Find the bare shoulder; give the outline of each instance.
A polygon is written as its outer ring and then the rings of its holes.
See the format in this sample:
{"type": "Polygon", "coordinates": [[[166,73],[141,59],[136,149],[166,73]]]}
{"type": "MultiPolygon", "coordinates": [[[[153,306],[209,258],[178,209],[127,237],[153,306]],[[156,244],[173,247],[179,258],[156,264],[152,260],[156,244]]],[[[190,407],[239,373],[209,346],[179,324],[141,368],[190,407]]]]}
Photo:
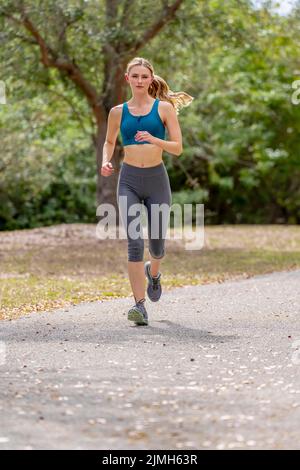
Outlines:
{"type": "Polygon", "coordinates": [[[111,108],[109,112],[109,116],[110,118],[114,123],[119,125],[121,120],[123,104],[119,104],[111,108]]]}
{"type": "Polygon", "coordinates": [[[175,109],[173,105],[169,102],[164,100],[160,100],[159,103],[159,109],[164,117],[169,115],[175,112],[175,109]]]}
{"type": "Polygon", "coordinates": [[[176,112],[174,106],[169,102],[164,100],[160,100],[159,103],[159,111],[162,121],[166,124],[168,119],[171,116],[175,113],[176,115],[176,112]]]}
{"type": "Polygon", "coordinates": [[[123,104],[120,104],[115,106],[110,109],[110,113],[112,117],[117,117],[122,114],[122,112],[123,104]]]}
{"type": "Polygon", "coordinates": [[[168,111],[173,110],[175,109],[173,105],[169,102],[164,100],[160,100],[159,102],[159,106],[160,106],[162,110],[164,110],[168,111]]]}

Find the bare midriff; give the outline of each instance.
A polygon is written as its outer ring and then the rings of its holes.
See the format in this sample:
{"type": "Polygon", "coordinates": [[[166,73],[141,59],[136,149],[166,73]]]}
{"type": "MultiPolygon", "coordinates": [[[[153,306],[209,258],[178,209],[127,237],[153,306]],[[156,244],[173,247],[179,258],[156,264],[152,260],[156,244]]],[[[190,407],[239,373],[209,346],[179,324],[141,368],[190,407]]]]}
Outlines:
{"type": "Polygon", "coordinates": [[[139,167],[145,167],[145,168],[159,165],[162,161],[162,156],[163,150],[156,145],[152,144],[136,144],[124,146],[124,157],[123,161],[128,164],[139,167]]]}

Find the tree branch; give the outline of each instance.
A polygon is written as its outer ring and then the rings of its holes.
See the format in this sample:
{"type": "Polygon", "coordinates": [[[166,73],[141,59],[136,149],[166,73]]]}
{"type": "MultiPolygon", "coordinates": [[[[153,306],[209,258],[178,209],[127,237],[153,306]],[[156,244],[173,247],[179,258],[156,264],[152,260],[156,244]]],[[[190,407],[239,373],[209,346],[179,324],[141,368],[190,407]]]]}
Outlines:
{"type": "Polygon", "coordinates": [[[123,29],[126,30],[129,26],[129,22],[131,15],[131,11],[134,5],[134,0],[124,0],[122,16],[121,17],[120,24],[121,24],[123,29]]]}
{"type": "Polygon", "coordinates": [[[47,91],[63,99],[70,107],[75,115],[84,134],[89,136],[90,138],[91,136],[91,134],[86,129],[80,114],[77,110],[72,101],[72,100],[65,95],[62,94],[50,88],[50,90],[48,87],[47,91]]]}
{"type": "Polygon", "coordinates": [[[4,16],[8,18],[19,25],[22,25],[31,35],[34,39],[35,43],[39,46],[41,54],[41,61],[44,66],[48,68],[52,67],[58,69],[62,74],[66,74],[83,93],[86,97],[93,111],[97,116],[97,121],[105,119],[104,112],[102,116],[101,107],[101,101],[95,89],[90,82],[85,79],[80,69],[73,61],[60,58],[58,52],[53,49],[44,39],[30,19],[22,5],[21,14],[21,19],[19,19],[7,12],[3,12],[4,16]]]}
{"type": "Polygon", "coordinates": [[[168,6],[165,4],[157,21],[152,24],[150,28],[146,31],[144,33],[133,45],[133,52],[135,53],[149,41],[158,34],[158,33],[166,24],[168,22],[173,19],[177,11],[180,7],[184,0],[176,0],[172,5],[168,6]]]}

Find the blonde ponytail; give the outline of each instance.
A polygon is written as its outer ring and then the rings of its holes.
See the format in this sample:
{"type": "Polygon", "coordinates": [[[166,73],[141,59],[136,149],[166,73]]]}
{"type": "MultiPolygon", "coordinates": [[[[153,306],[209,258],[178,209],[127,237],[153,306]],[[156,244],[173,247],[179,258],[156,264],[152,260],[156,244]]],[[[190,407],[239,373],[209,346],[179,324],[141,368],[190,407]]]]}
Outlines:
{"type": "Polygon", "coordinates": [[[137,65],[141,65],[146,67],[150,70],[153,80],[149,87],[148,92],[153,98],[157,98],[164,101],[167,101],[173,105],[176,111],[177,115],[181,109],[191,104],[191,103],[194,98],[185,92],[181,91],[177,92],[173,92],[169,87],[167,83],[163,78],[158,75],[154,74],[154,69],[150,62],[144,58],[136,57],[128,63],[127,68],[127,74],[133,66],[137,65]]]}

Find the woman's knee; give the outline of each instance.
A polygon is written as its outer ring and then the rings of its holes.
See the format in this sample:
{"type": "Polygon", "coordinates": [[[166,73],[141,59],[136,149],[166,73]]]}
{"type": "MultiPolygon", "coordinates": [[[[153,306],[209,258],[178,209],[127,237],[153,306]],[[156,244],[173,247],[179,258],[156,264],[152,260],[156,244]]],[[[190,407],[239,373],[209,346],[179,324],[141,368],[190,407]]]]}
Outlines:
{"type": "Polygon", "coordinates": [[[133,261],[137,262],[139,261],[143,261],[144,253],[144,240],[140,238],[139,238],[135,240],[128,240],[128,261],[133,261]]]}
{"type": "Polygon", "coordinates": [[[149,251],[151,256],[156,259],[160,259],[164,257],[165,255],[165,253],[164,240],[150,240],[149,243],[149,251]]]}

